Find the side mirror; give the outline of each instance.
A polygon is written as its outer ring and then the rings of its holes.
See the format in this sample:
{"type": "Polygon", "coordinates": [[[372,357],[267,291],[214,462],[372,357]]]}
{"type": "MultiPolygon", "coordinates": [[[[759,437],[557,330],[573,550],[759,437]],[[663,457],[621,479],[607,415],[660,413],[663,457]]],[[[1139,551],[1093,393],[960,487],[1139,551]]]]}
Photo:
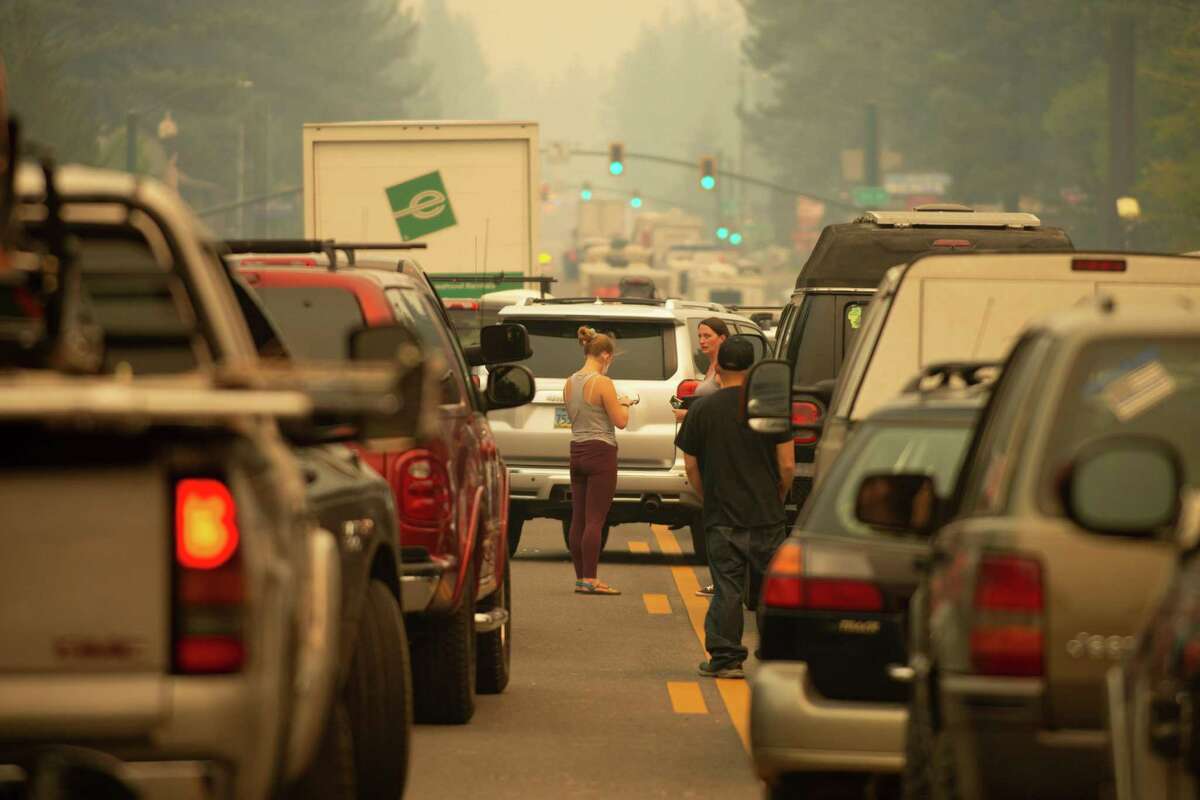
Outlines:
{"type": "Polygon", "coordinates": [[[891,531],[930,534],[937,524],[939,502],[932,477],[924,474],[909,473],[867,474],[860,484],[855,503],[855,513],[858,520],[873,527],[891,531]]]}
{"type": "Polygon", "coordinates": [[[1165,527],[1174,525],[1180,515],[1182,472],[1179,454],[1172,446],[1157,438],[1132,435],[1119,435],[1100,439],[1083,446],[1069,466],[1060,485],[1063,505],[1068,517],[1080,527],[1096,533],[1137,537],[1153,536],[1165,527]]]}
{"type": "Polygon", "coordinates": [[[531,402],[535,394],[535,383],[534,376],[528,368],[519,365],[505,364],[492,368],[489,372],[485,394],[488,411],[522,406],[531,402]]]}
{"type": "Polygon", "coordinates": [[[528,331],[523,325],[516,323],[502,323],[483,327],[480,331],[480,354],[483,359],[482,364],[471,364],[475,366],[508,363],[519,361],[529,358],[532,354],[528,331]]]}
{"type": "Polygon", "coordinates": [[[749,370],[743,395],[743,415],[750,429],[756,432],[774,434],[790,432],[792,423],[791,406],[791,366],[788,362],[776,359],[761,360],[749,370]]]}

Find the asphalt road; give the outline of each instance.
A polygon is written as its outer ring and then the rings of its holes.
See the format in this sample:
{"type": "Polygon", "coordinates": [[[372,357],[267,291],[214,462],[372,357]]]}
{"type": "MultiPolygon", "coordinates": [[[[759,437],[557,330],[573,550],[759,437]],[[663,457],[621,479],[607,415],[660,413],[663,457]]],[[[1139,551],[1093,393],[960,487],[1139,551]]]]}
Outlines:
{"type": "MultiPolygon", "coordinates": [[[[407,796],[413,798],[665,798],[762,798],[762,789],[748,758],[745,739],[749,693],[746,681],[702,679],[695,670],[705,656],[698,633],[708,601],[692,594],[708,571],[693,565],[688,530],[670,532],[660,526],[626,525],[613,529],[599,569],[600,577],[624,593],[615,597],[575,595],[573,572],[557,522],[538,520],[526,523],[521,548],[513,562],[513,678],[504,695],[479,697],[476,715],[468,726],[416,726],[407,796]]],[[[756,637],[753,620],[747,614],[746,643],[753,652],[756,637]]]]}

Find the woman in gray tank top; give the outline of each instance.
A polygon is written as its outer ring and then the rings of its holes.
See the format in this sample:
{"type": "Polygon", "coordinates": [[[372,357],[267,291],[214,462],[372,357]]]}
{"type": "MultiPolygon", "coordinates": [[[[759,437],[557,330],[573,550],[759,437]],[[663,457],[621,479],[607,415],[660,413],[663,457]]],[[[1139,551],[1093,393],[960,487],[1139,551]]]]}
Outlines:
{"type": "Polygon", "coordinates": [[[573,428],[570,449],[570,470],[572,493],[572,517],[568,540],[576,575],[575,592],[583,594],[615,595],[621,592],[598,580],[597,571],[602,532],[615,491],[617,474],[617,448],[615,428],[624,428],[628,424],[630,400],[617,396],[614,384],[606,375],[615,355],[612,338],[585,326],[579,329],[578,337],[586,357],[582,369],[568,378],[563,391],[564,403],[573,428]]]}

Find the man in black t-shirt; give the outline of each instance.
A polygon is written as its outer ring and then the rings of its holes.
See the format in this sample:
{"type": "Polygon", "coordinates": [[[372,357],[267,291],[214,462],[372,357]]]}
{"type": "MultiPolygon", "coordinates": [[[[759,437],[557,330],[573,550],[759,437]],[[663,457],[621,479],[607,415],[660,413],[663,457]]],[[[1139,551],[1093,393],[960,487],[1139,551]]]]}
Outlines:
{"type": "Polygon", "coordinates": [[[751,431],[742,417],[741,397],[747,371],[754,361],[753,344],[745,336],[732,336],[722,344],[717,357],[722,389],[693,403],[675,441],[684,454],[689,481],[701,495],[709,565],[715,582],[715,592],[705,620],[705,647],[711,658],[699,666],[700,675],[727,678],[745,677],[741,666],[748,654],[741,642],[743,631],[742,598],[751,586],[758,586],[776,548],[787,537],[783,500],[792,484],[794,469],[794,449],[791,434],[766,435],[751,431]]]}

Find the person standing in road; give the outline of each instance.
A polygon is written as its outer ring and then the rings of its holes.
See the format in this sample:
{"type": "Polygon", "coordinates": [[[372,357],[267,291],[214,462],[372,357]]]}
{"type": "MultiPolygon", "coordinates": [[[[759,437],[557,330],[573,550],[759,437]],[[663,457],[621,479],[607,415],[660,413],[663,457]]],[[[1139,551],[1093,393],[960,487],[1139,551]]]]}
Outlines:
{"type": "Polygon", "coordinates": [[[575,592],[583,594],[617,595],[621,592],[596,578],[603,528],[615,492],[617,476],[617,447],[615,428],[624,429],[628,422],[630,401],[617,395],[613,381],[606,376],[616,354],[612,338],[584,325],[578,329],[578,339],[585,352],[585,362],[581,370],[569,377],[563,391],[564,402],[572,427],[570,450],[570,469],[572,500],[572,517],[568,540],[576,575],[575,592]]]}
{"type": "Polygon", "coordinates": [[[715,581],[715,592],[705,620],[705,647],[710,659],[699,666],[699,674],[710,677],[742,678],[747,649],[743,646],[743,598],[750,586],[759,585],[773,554],[786,535],[784,501],[794,475],[794,449],[790,433],[769,435],[752,432],[742,417],[741,402],[746,373],[754,361],[754,347],[747,337],[733,336],[722,344],[716,357],[722,389],[694,403],[675,441],[684,454],[689,482],[701,496],[709,565],[715,581]]]}
{"type": "MultiPolygon", "coordinates": [[[[718,391],[720,387],[717,371],[717,356],[720,346],[731,336],[726,322],[714,316],[703,320],[697,326],[697,339],[699,351],[709,360],[705,376],[693,394],[695,398],[705,397],[718,391]]],[[[711,597],[714,593],[714,586],[711,582],[695,592],[699,596],[711,597]]],[[[682,422],[687,414],[687,409],[676,409],[675,416],[677,421],[682,422]]],[[[693,530],[693,536],[704,536],[703,530],[693,530]]]]}

